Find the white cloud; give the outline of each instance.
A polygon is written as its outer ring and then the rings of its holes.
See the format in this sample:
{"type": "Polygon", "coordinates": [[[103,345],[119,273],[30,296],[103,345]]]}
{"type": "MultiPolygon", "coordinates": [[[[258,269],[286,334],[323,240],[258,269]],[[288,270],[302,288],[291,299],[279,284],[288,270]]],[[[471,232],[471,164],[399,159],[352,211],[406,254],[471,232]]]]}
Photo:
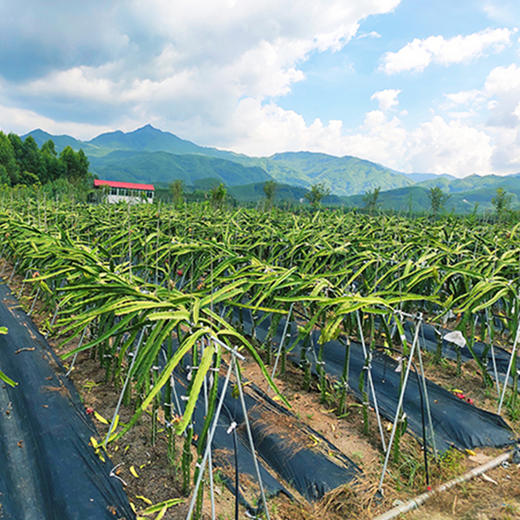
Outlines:
{"type": "Polygon", "coordinates": [[[373,38],[378,39],[382,37],[377,31],[371,31],[367,33],[365,32],[359,33],[356,35],[356,39],[373,38]]]}
{"type": "Polygon", "coordinates": [[[491,171],[491,159],[493,148],[489,138],[485,133],[458,121],[448,121],[437,115],[410,130],[406,129],[398,117],[387,118],[382,111],[368,112],[363,126],[359,128],[351,135],[344,136],[343,145],[349,149],[348,154],[358,155],[402,171],[417,172],[449,173],[458,176],[463,176],[477,172],[486,173],[491,171]]]}
{"type": "MultiPolygon", "coordinates": [[[[113,130],[111,127],[100,125],[93,125],[68,121],[57,122],[54,120],[41,115],[33,111],[4,106],[0,104],[0,121],[9,121],[9,126],[0,125],[0,129],[7,133],[12,132],[23,134],[29,129],[40,128],[55,135],[67,134],[82,139],[89,139],[101,133],[113,130]]],[[[135,123],[129,122],[123,125],[122,129],[129,129],[134,128],[135,123]]]]}
{"type": "Polygon", "coordinates": [[[516,63],[506,67],[500,66],[495,68],[489,73],[484,85],[482,92],[488,100],[488,118],[486,122],[488,126],[488,131],[493,135],[496,146],[493,155],[493,165],[498,169],[520,171],[520,67],[516,63]]]}
{"type": "Polygon", "coordinates": [[[476,89],[461,91],[458,92],[445,94],[445,97],[454,105],[466,105],[470,104],[481,103],[485,98],[482,93],[482,92],[476,89]]]}
{"type": "Polygon", "coordinates": [[[376,100],[379,104],[380,109],[384,112],[388,111],[390,109],[398,106],[399,102],[397,98],[402,91],[398,89],[386,89],[384,90],[378,91],[373,94],[370,99],[372,100],[376,100]]]}
{"type": "Polygon", "coordinates": [[[201,128],[205,124],[207,130],[199,135],[190,132],[193,139],[200,137],[207,142],[228,134],[227,124],[243,98],[249,97],[268,104],[273,97],[286,95],[295,83],[305,78],[301,66],[312,52],[337,51],[358,33],[359,21],[370,15],[388,12],[397,6],[401,0],[365,0],[353,3],[340,0],[291,0],[282,4],[274,0],[253,0],[246,2],[227,0],[195,0],[189,3],[166,0],[114,0],[108,8],[102,0],[93,0],[81,12],[71,3],[62,6],[27,0],[21,17],[13,16],[10,9],[0,4],[0,31],[8,45],[0,48],[0,103],[27,109],[54,119],[86,121],[90,124],[120,126],[125,118],[142,122],[154,121],[164,129],[201,128]],[[47,24],[38,23],[43,17],[47,24]]]}
{"type": "Polygon", "coordinates": [[[388,118],[381,110],[375,110],[367,113],[363,124],[358,128],[345,135],[342,144],[345,150],[342,154],[354,155],[374,161],[399,170],[407,170],[406,157],[406,152],[407,132],[399,119],[395,116],[388,118]]]}
{"type": "Polygon", "coordinates": [[[291,110],[285,110],[273,103],[262,104],[259,100],[252,98],[246,98],[241,101],[237,110],[234,114],[231,124],[231,142],[229,147],[251,155],[268,155],[278,152],[301,149],[334,154],[341,148],[342,136],[342,122],[333,120],[324,125],[318,118],[308,126],[302,116],[291,110]]]}
{"type": "Polygon", "coordinates": [[[476,111],[470,110],[466,110],[468,111],[449,111],[448,114],[450,119],[457,120],[468,120],[475,117],[477,115],[476,111]]]}
{"type": "Polygon", "coordinates": [[[471,173],[489,173],[493,170],[491,161],[493,150],[492,140],[486,132],[465,124],[460,121],[447,121],[440,116],[434,116],[431,120],[423,123],[411,133],[409,143],[409,151],[411,155],[408,166],[414,171],[431,171],[437,173],[448,173],[461,176],[471,173]]]}
{"type": "Polygon", "coordinates": [[[495,0],[493,1],[486,1],[482,7],[483,10],[489,18],[496,23],[509,25],[512,21],[519,19],[520,12],[519,5],[517,0],[495,0]]]}
{"type": "Polygon", "coordinates": [[[27,94],[36,96],[53,97],[58,93],[60,97],[73,98],[78,100],[107,101],[111,99],[115,85],[113,81],[96,73],[96,69],[91,67],[82,66],[73,68],[66,70],[54,71],[45,77],[27,82],[19,87],[21,92],[27,94]]]}
{"type": "Polygon", "coordinates": [[[515,111],[520,101],[520,65],[512,64],[508,67],[495,67],[489,74],[486,80],[483,93],[490,99],[490,113],[489,124],[495,126],[502,126],[510,128],[516,127],[520,122],[520,118],[515,111]]]}
{"type": "MultiPolygon", "coordinates": [[[[371,14],[388,12],[398,5],[400,0],[366,0],[358,2],[339,0],[292,0],[281,4],[273,0],[252,0],[247,2],[196,0],[188,4],[163,0],[114,0],[109,6],[100,0],[91,0],[79,16],[73,2],[56,4],[27,0],[23,13],[16,17],[0,2],[0,31],[7,45],[0,47],[0,119],[4,130],[23,133],[38,126],[56,134],[68,133],[84,139],[114,128],[129,130],[148,122],[201,144],[214,145],[250,154],[267,155],[280,151],[304,149],[340,155],[357,155],[400,170],[447,172],[462,176],[475,172],[520,170],[520,140],[518,130],[520,111],[520,68],[515,65],[494,68],[482,89],[448,93],[445,100],[453,111],[442,116],[434,113],[411,129],[402,122],[408,112],[399,110],[398,88],[375,91],[371,99],[378,103],[378,109],[366,113],[363,123],[354,129],[337,120],[306,121],[299,113],[279,107],[276,99],[289,93],[296,82],[305,80],[302,64],[314,53],[339,50],[352,38],[379,38],[378,33],[358,33],[360,21],[371,14]],[[488,121],[469,125],[476,106],[490,112],[488,121]]],[[[496,29],[448,39],[438,36],[412,42],[397,52],[384,55],[383,68],[389,73],[405,70],[422,70],[431,63],[446,64],[462,62],[510,46],[514,30],[496,29]]]]}
{"type": "Polygon", "coordinates": [[[243,99],[233,121],[233,135],[238,136],[232,141],[231,148],[253,155],[265,155],[290,150],[304,150],[328,153],[339,156],[352,155],[371,160],[402,171],[448,173],[458,176],[464,176],[473,173],[488,173],[492,171],[492,160],[494,148],[492,139],[486,132],[456,120],[447,120],[437,115],[410,130],[406,129],[401,120],[396,116],[389,117],[382,110],[374,110],[367,113],[362,126],[350,130],[345,128],[340,120],[324,123],[318,119],[309,124],[298,114],[293,111],[284,110],[274,104],[264,105],[253,99],[243,99]]]}
{"type": "Polygon", "coordinates": [[[415,39],[396,52],[387,52],[382,59],[381,69],[388,74],[394,74],[406,71],[421,71],[431,64],[448,65],[470,61],[488,52],[499,52],[511,44],[511,38],[517,29],[500,28],[502,29],[487,29],[464,36],[460,35],[447,39],[442,36],[431,36],[425,39],[415,39]]]}
{"type": "MultiPolygon", "coordinates": [[[[508,66],[499,66],[492,69],[489,73],[481,89],[475,89],[445,95],[450,104],[443,108],[457,106],[468,109],[460,112],[449,112],[449,116],[455,120],[472,120],[474,128],[488,137],[491,148],[486,147],[486,155],[489,155],[489,171],[500,173],[520,172],[520,66],[514,63],[508,66]]],[[[481,140],[479,144],[475,144],[475,149],[483,145],[481,140]]]]}
{"type": "Polygon", "coordinates": [[[318,119],[307,124],[297,112],[285,110],[273,103],[263,104],[260,99],[244,98],[233,118],[233,127],[222,146],[256,155],[266,155],[287,150],[306,150],[340,155],[353,155],[368,159],[402,171],[449,173],[461,177],[475,173],[512,173],[520,169],[520,66],[513,64],[507,67],[495,67],[489,74],[482,88],[446,94],[446,109],[456,108],[442,116],[433,110],[430,117],[409,128],[402,123],[407,111],[394,111],[389,113],[389,109],[397,107],[398,89],[388,89],[375,92],[371,98],[379,103],[379,109],[368,112],[362,125],[356,128],[348,128],[340,121],[325,122],[318,119]],[[488,120],[481,118],[486,109],[489,113],[488,120]]]}

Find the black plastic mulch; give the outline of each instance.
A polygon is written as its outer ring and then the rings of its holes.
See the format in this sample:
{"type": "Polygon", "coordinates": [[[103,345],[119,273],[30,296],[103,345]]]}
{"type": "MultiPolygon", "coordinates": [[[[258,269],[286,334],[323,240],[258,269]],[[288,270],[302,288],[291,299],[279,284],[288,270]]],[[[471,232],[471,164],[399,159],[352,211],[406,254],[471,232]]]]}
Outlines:
{"type": "MultiPolygon", "coordinates": [[[[295,415],[272,399],[253,384],[247,384],[247,389],[244,393],[244,398],[256,453],[257,453],[263,485],[268,496],[272,496],[283,493],[291,497],[290,491],[277,480],[277,475],[309,501],[320,500],[326,493],[354,480],[360,474],[360,470],[354,462],[343,454],[323,436],[300,421],[295,415]]],[[[232,423],[236,423],[239,474],[247,475],[247,479],[242,479],[240,488],[247,487],[249,482],[256,482],[257,478],[246,429],[244,416],[240,401],[231,382],[224,398],[222,410],[212,443],[216,465],[225,469],[226,483],[233,491],[234,459],[234,447],[232,434],[227,432],[232,423]]],[[[195,409],[193,419],[195,432],[200,435],[205,419],[205,409],[202,394],[195,409]]],[[[177,371],[176,380],[183,387],[187,385],[185,377],[177,371]]],[[[219,381],[219,397],[224,387],[222,377],[219,381]]],[[[246,489],[241,489],[241,497],[245,496],[246,489]]]]}
{"type": "Polygon", "coordinates": [[[0,518],[8,520],[69,520],[134,519],[135,516],[119,481],[109,476],[112,465],[108,459],[104,464],[89,445],[90,436],[97,437],[97,433],[74,387],[65,375],[62,365],[44,338],[27,315],[17,307],[17,303],[7,286],[2,284],[0,288],[0,325],[8,328],[8,335],[0,335],[0,368],[19,384],[14,389],[0,382],[0,504],[0,518]]]}
{"type": "MultiPolygon", "coordinates": [[[[428,324],[422,324],[419,339],[422,348],[436,354],[440,342],[440,350],[441,356],[452,360],[456,360],[458,356],[458,350],[460,350],[460,358],[462,362],[472,361],[474,357],[470,349],[467,345],[459,349],[455,344],[445,341],[443,338],[450,330],[433,326],[428,324]]],[[[489,374],[494,376],[492,353],[490,345],[480,341],[474,341],[472,348],[474,353],[485,365],[489,374]]],[[[495,345],[494,350],[495,362],[499,378],[502,382],[505,378],[510,360],[511,354],[504,349],[495,345]]],[[[406,322],[404,327],[406,336],[409,341],[413,338],[414,325],[410,322],[406,322]]],[[[512,377],[508,383],[511,383],[512,377]]]]}
{"type": "MultiPolygon", "coordinates": [[[[517,437],[503,418],[496,414],[483,410],[460,399],[433,382],[426,380],[427,390],[435,438],[436,448],[440,451],[444,451],[453,446],[459,449],[471,449],[479,447],[503,447],[514,443],[517,437]]],[[[400,388],[400,373],[395,371],[400,366],[393,358],[379,351],[375,351],[371,363],[371,370],[380,412],[385,419],[393,421],[397,407],[400,388]]],[[[403,409],[407,416],[409,430],[418,438],[422,438],[422,411],[418,379],[412,371],[404,396],[403,409]]],[[[337,380],[341,380],[343,372],[346,353],[345,342],[340,339],[325,343],[323,347],[323,361],[326,374],[337,380]]],[[[362,400],[362,392],[359,386],[360,377],[365,365],[365,358],[360,344],[352,342],[350,355],[349,376],[349,388],[358,400],[362,400]]],[[[291,322],[288,328],[289,338],[286,338],[286,346],[293,345],[288,357],[295,363],[299,364],[302,356],[303,342],[294,340],[298,335],[297,323],[291,322]]],[[[310,346],[305,356],[312,367],[313,374],[317,374],[316,360],[319,352],[319,331],[314,331],[311,336],[310,346]]],[[[255,322],[255,334],[259,341],[264,341],[268,334],[270,319],[260,319],[255,322]]],[[[285,324],[282,318],[272,341],[274,345],[279,345],[285,324]]],[[[244,327],[247,333],[252,333],[253,329],[249,313],[244,311],[242,318],[244,327]]],[[[234,317],[239,316],[235,310],[234,317]]]]}

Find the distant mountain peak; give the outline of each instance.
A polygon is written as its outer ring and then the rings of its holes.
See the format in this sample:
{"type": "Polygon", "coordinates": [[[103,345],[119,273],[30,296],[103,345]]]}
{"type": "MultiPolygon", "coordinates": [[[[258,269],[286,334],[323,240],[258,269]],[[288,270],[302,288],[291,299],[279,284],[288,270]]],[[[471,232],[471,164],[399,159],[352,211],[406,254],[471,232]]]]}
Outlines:
{"type": "Polygon", "coordinates": [[[126,135],[125,133],[120,130],[117,130],[113,131],[102,133],[90,140],[90,142],[93,142],[100,139],[101,138],[105,138],[108,136],[117,136],[126,135]]]}
{"type": "Polygon", "coordinates": [[[37,136],[41,136],[45,137],[49,139],[56,137],[64,137],[62,136],[54,136],[51,134],[40,128],[37,128],[28,133],[21,137],[24,138],[30,136],[34,138],[37,136]]]}
{"type": "Polygon", "coordinates": [[[161,130],[153,126],[149,123],[131,132],[127,132],[130,133],[134,133],[146,131],[152,131],[162,133],[167,133],[169,132],[164,132],[161,130]]]}
{"type": "Polygon", "coordinates": [[[49,133],[41,128],[37,128],[21,136],[22,140],[25,140],[29,135],[33,138],[40,147],[47,141],[51,138],[55,144],[57,149],[61,150],[67,146],[71,146],[75,149],[79,149],[79,147],[82,143],[76,139],[70,136],[66,135],[54,135],[49,133]]]}

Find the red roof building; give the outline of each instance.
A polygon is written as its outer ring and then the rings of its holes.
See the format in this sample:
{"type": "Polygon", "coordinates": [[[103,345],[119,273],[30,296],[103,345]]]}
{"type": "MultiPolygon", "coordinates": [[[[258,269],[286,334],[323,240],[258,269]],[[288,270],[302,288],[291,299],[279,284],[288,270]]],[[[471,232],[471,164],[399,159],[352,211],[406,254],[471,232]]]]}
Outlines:
{"type": "Polygon", "coordinates": [[[94,188],[99,190],[101,193],[102,199],[109,203],[115,203],[124,202],[132,204],[144,202],[152,203],[154,198],[154,186],[150,184],[133,183],[95,179],[94,182],[94,188]]]}
{"type": "Polygon", "coordinates": [[[98,179],[94,179],[94,187],[107,186],[115,188],[132,189],[139,190],[154,191],[154,186],[150,184],[130,183],[126,182],[112,181],[98,179]]]}

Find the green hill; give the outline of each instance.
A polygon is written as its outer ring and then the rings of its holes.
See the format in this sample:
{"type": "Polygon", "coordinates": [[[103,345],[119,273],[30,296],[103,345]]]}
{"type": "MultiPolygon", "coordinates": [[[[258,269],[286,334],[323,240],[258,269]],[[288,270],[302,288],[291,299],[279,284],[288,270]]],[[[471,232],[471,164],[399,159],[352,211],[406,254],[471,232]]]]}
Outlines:
{"type": "MultiPolygon", "coordinates": [[[[165,132],[148,125],[131,132],[116,131],[102,134],[88,141],[82,141],[66,136],[53,136],[40,130],[29,132],[40,145],[51,137],[55,142],[57,150],[61,151],[67,145],[76,150],[82,148],[87,155],[95,172],[99,174],[117,176],[119,180],[147,180],[153,183],[157,178],[180,179],[191,182],[189,167],[185,160],[180,160],[169,170],[168,164],[172,159],[158,156],[151,159],[141,155],[112,155],[117,151],[149,153],[160,152],[178,155],[200,156],[225,160],[241,167],[252,168],[257,172],[252,178],[244,179],[249,185],[259,181],[258,170],[263,170],[265,174],[262,180],[272,178],[281,183],[307,188],[318,182],[324,182],[335,195],[348,195],[365,192],[378,186],[384,190],[413,184],[413,180],[405,175],[375,163],[350,156],[341,157],[309,152],[291,152],[276,154],[270,157],[256,158],[208,147],[202,147],[190,141],[184,140],[169,132],[165,132]],[[122,162],[117,164],[115,159],[122,162]],[[157,173],[157,166],[161,174],[157,173]]],[[[196,178],[205,177],[215,177],[214,166],[199,160],[192,175],[196,178]],[[209,166],[207,171],[201,172],[205,164],[209,166]]],[[[236,165],[227,178],[240,179],[236,165]]],[[[221,171],[217,178],[222,179],[227,176],[221,171]]]]}
{"type": "MultiPolygon", "coordinates": [[[[476,211],[480,213],[495,210],[492,201],[498,188],[504,189],[511,197],[511,209],[520,209],[520,178],[516,176],[499,177],[490,175],[495,179],[487,182],[483,176],[483,187],[476,184],[476,188],[449,192],[445,185],[442,186],[445,193],[449,193],[449,197],[444,206],[445,212],[454,212],[460,214],[465,214],[476,211]]],[[[390,190],[380,192],[378,199],[378,208],[395,211],[421,213],[430,211],[429,187],[426,187],[421,183],[410,187],[390,190]]],[[[342,197],[343,203],[349,207],[364,207],[362,194],[348,197],[342,197]]]]}
{"type": "Polygon", "coordinates": [[[256,201],[263,198],[263,182],[273,178],[280,186],[277,197],[286,200],[300,200],[312,184],[323,183],[330,188],[332,195],[323,203],[363,206],[362,194],[379,187],[381,191],[379,201],[382,208],[404,211],[427,211],[429,207],[428,191],[430,187],[437,186],[450,195],[445,208],[459,212],[470,212],[478,202],[479,210],[492,209],[491,200],[500,186],[511,195],[514,206],[520,198],[520,174],[501,177],[494,175],[480,176],[474,175],[461,179],[446,174],[416,173],[405,174],[376,163],[351,156],[338,157],[322,153],[302,152],[279,153],[268,157],[252,157],[214,148],[202,146],[147,125],[131,132],[116,131],[102,134],[88,141],[81,141],[66,135],[54,136],[39,129],[28,133],[41,145],[49,139],[53,140],[59,153],[67,145],[76,150],[82,148],[89,158],[92,171],[102,178],[114,180],[148,182],[167,184],[176,179],[181,179],[188,186],[207,190],[216,183],[222,182],[233,189],[238,200],[256,201]]]}
{"type": "Polygon", "coordinates": [[[90,157],[91,171],[103,179],[134,182],[168,183],[179,178],[187,185],[194,185],[197,180],[211,178],[217,179],[226,185],[230,186],[255,182],[263,182],[272,179],[265,171],[258,167],[245,167],[240,164],[222,159],[197,155],[180,155],[164,152],[150,152],[116,151],[100,157],[90,157]]]}
{"type": "Polygon", "coordinates": [[[209,147],[202,147],[190,141],[182,139],[171,133],[162,131],[150,125],[147,125],[134,131],[125,133],[119,130],[114,132],[106,133],[100,135],[87,142],[88,144],[104,150],[118,150],[147,151],[151,152],[158,151],[168,152],[173,154],[192,155],[201,155],[229,159],[234,159],[237,154],[209,147]]]}
{"type": "MultiPolygon", "coordinates": [[[[380,192],[378,199],[378,208],[386,210],[391,210],[417,213],[429,208],[430,204],[428,196],[428,189],[417,186],[412,186],[408,187],[389,190],[380,192]]],[[[342,200],[347,207],[353,207],[364,208],[363,195],[355,195],[348,197],[343,197],[342,200]]]]}
{"type": "Polygon", "coordinates": [[[40,129],[34,130],[22,136],[22,140],[31,135],[40,146],[49,139],[53,140],[59,153],[65,146],[70,146],[75,150],[83,149],[88,156],[102,156],[116,150],[137,151],[162,151],[177,154],[194,154],[233,160],[240,155],[238,154],[214,148],[200,146],[190,141],[184,140],[169,132],[164,132],[149,125],[147,125],[131,132],[116,131],[102,134],[88,141],[82,141],[66,135],[54,136],[40,129]]]}
{"type": "Polygon", "coordinates": [[[60,151],[69,146],[76,150],[78,150],[83,147],[84,148],[85,143],[70,136],[66,135],[52,135],[40,129],[36,129],[22,136],[21,135],[22,140],[31,135],[40,148],[47,140],[51,140],[54,142],[56,150],[60,151]]]}
{"type": "MultiPolygon", "coordinates": [[[[257,202],[265,199],[265,195],[263,189],[264,183],[254,183],[250,184],[230,187],[230,192],[237,201],[244,202],[257,202]]],[[[283,201],[299,202],[304,197],[308,190],[300,187],[284,184],[278,184],[275,191],[274,200],[278,202],[283,201]]]]}
{"type": "Polygon", "coordinates": [[[415,183],[403,174],[390,169],[376,163],[350,156],[338,157],[325,154],[309,152],[289,152],[277,154],[267,158],[257,159],[257,163],[261,166],[276,180],[283,183],[304,187],[309,187],[314,183],[322,182],[330,188],[332,193],[339,195],[349,195],[363,193],[379,186],[382,190],[412,185],[415,183]]]}
{"type": "Polygon", "coordinates": [[[433,179],[437,179],[444,178],[453,180],[457,178],[456,177],[446,174],[421,173],[405,173],[405,175],[415,183],[420,183],[424,181],[428,181],[433,179]]]}
{"type": "Polygon", "coordinates": [[[457,178],[442,176],[424,181],[419,183],[419,185],[427,188],[437,186],[447,193],[454,193],[484,188],[495,191],[499,187],[506,189],[516,189],[517,186],[520,186],[520,178],[516,175],[501,176],[495,175],[486,175],[484,176],[474,175],[462,178],[457,178]]]}

